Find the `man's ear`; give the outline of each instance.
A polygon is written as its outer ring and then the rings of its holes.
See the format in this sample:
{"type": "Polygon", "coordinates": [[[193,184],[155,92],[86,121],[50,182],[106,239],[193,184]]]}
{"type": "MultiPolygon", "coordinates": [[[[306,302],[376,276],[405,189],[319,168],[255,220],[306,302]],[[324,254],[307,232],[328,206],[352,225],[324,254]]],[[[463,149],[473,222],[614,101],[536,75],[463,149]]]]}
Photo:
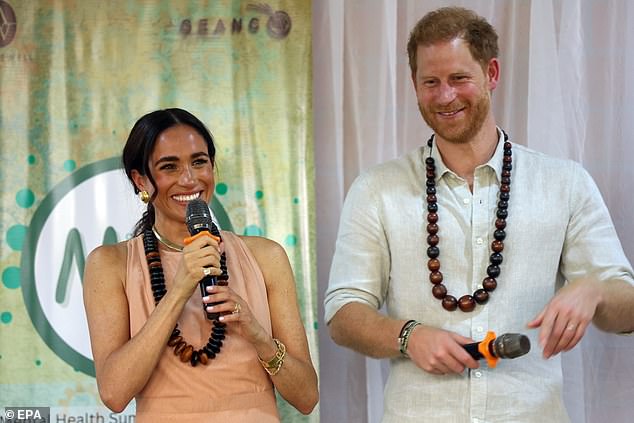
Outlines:
{"type": "Polygon", "coordinates": [[[500,73],[499,62],[496,58],[492,58],[489,62],[487,67],[487,71],[488,87],[491,92],[496,88],[499,81],[500,73]]]}

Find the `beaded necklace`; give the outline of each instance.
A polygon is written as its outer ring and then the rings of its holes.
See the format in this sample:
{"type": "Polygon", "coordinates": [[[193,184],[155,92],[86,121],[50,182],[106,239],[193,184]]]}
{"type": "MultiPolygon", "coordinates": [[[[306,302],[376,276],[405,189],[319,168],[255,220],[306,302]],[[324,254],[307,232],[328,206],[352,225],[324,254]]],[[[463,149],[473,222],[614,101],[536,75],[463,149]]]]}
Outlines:
{"type": "Polygon", "coordinates": [[[487,277],[483,279],[482,288],[478,289],[471,295],[464,295],[458,299],[448,293],[443,281],[443,276],[440,270],[440,263],[438,259],[440,252],[438,230],[438,209],[435,180],[436,175],[435,160],[431,157],[434,135],[426,142],[431,151],[425,161],[426,165],[427,223],[428,242],[427,254],[429,258],[428,265],[430,272],[429,279],[433,286],[432,291],[433,296],[442,301],[443,308],[448,311],[453,311],[457,308],[464,312],[470,312],[475,309],[476,303],[483,306],[489,299],[489,293],[495,290],[497,286],[497,278],[500,274],[500,265],[503,260],[502,252],[504,248],[505,231],[510,193],[512,162],[512,146],[508,139],[508,135],[502,130],[504,138],[504,152],[499,197],[497,206],[494,236],[491,246],[490,264],[487,268],[487,277]]]}
{"type": "MultiPolygon", "coordinates": [[[[174,348],[174,354],[178,356],[183,363],[189,362],[191,366],[195,366],[199,363],[205,365],[220,352],[226,332],[226,324],[215,319],[212,328],[207,344],[203,347],[197,350],[183,339],[177,323],[168,340],[167,345],[174,348]]],[[[144,249],[149,270],[151,286],[156,306],[166,293],[165,280],[160,255],[158,248],[158,241],[152,229],[144,229],[143,236],[144,249]]],[[[225,253],[221,253],[221,266],[222,274],[218,276],[218,285],[227,285],[228,281],[228,276],[225,253]]],[[[219,231],[214,227],[212,231],[214,235],[220,237],[219,231]]]]}

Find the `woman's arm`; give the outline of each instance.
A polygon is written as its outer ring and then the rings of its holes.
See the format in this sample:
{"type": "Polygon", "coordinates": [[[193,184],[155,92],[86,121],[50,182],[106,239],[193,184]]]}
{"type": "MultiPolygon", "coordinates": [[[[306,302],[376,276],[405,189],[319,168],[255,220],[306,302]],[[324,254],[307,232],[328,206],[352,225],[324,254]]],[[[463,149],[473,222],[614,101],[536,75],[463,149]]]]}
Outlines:
{"type": "MultiPolygon", "coordinates": [[[[316,373],[311,361],[305,329],[302,323],[297,300],[294,276],[286,252],[278,243],[268,239],[257,237],[242,237],[259,264],[265,280],[271,317],[273,336],[281,341],[286,347],[287,353],[283,364],[279,372],[271,378],[276,388],[285,399],[302,413],[309,414],[317,403],[319,398],[316,373]]],[[[266,336],[254,345],[260,357],[265,361],[273,357],[276,351],[275,344],[270,336],[266,336]]]]}
{"type": "MultiPolygon", "coordinates": [[[[116,412],[121,412],[135,395],[145,386],[155,368],[187,300],[192,294],[202,275],[202,263],[213,263],[214,268],[220,265],[215,254],[201,251],[201,246],[207,242],[216,243],[203,238],[184,249],[184,257],[189,254],[189,260],[181,260],[173,286],[167,293],[151,314],[142,328],[134,337],[130,337],[128,302],[124,288],[126,273],[127,250],[125,242],[109,246],[103,246],[96,249],[88,256],[84,276],[83,296],[87,316],[98,387],[101,398],[106,406],[116,412]]],[[[218,275],[221,271],[216,268],[211,271],[218,275]]]]}

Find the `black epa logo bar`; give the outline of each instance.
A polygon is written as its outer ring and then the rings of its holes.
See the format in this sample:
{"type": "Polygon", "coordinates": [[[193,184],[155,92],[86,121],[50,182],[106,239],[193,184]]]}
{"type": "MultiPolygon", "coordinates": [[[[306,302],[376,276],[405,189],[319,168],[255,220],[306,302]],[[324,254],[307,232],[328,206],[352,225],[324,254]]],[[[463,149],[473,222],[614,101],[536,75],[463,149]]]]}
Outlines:
{"type": "Polygon", "coordinates": [[[3,0],[0,0],[0,48],[4,47],[12,42],[15,36],[17,27],[17,20],[13,9],[10,4],[3,0]]]}

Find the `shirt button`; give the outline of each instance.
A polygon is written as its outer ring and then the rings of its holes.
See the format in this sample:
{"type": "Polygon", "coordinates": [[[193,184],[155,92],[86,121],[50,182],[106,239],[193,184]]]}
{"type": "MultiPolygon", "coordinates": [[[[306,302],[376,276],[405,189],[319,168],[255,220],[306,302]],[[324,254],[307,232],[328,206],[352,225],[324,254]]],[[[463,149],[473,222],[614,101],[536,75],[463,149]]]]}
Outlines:
{"type": "Polygon", "coordinates": [[[482,245],[484,242],[485,241],[481,238],[479,236],[476,240],[476,242],[478,245],[482,245]]]}
{"type": "Polygon", "coordinates": [[[464,198],[463,201],[464,204],[466,205],[470,203],[470,199],[468,198],[464,198]]]}
{"type": "Polygon", "coordinates": [[[478,371],[476,371],[475,370],[474,375],[476,378],[480,378],[482,376],[482,372],[478,371]]]}
{"type": "Polygon", "coordinates": [[[483,331],[483,327],[482,326],[478,326],[476,329],[477,332],[481,332],[483,331]]]}

